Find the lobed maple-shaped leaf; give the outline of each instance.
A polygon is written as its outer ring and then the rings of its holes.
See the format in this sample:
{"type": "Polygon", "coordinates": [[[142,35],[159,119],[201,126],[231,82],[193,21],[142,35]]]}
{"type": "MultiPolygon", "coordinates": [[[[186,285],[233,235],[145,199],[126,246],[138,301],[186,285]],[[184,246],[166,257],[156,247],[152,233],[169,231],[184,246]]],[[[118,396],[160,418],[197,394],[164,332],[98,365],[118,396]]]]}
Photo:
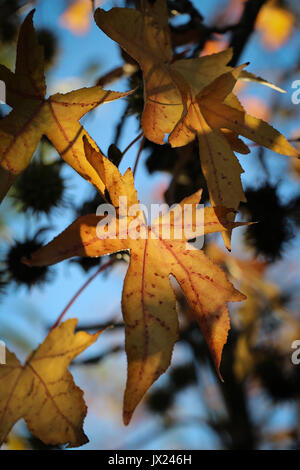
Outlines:
{"type": "Polygon", "coordinates": [[[232,210],[224,208],[198,208],[201,190],[185,199],[168,213],[160,216],[148,227],[138,201],[131,168],[123,176],[115,166],[84,139],[87,158],[97,171],[106,188],[110,198],[116,209],[116,215],[112,214],[107,222],[100,216],[91,214],[78,219],[50,243],[33,254],[30,260],[24,260],[28,265],[37,266],[53,264],[74,256],[83,256],[96,257],[123,250],[130,250],[130,263],[124,283],[122,298],[122,308],[126,329],[126,350],[128,362],[128,375],[124,401],[124,423],[129,423],[134,410],[151,384],[167,369],[170,363],[173,347],[178,338],[178,322],[175,297],[170,281],[170,274],[177,280],[194,312],[210,350],[218,372],[220,365],[222,350],[227,338],[229,327],[229,319],[226,302],[240,301],[246,298],[227,280],[223,271],[206,257],[203,252],[190,245],[187,240],[210,233],[224,231],[244,224],[229,222],[228,217],[232,210]],[[184,207],[190,207],[189,211],[181,217],[184,207]],[[124,215],[124,201],[127,201],[128,209],[124,215]],[[99,222],[103,230],[99,232],[99,222]]]}
{"type": "MultiPolygon", "coordinates": [[[[194,100],[190,100],[185,113],[168,138],[173,147],[184,145],[197,137],[199,142],[199,152],[202,169],[206,179],[212,205],[230,207],[238,209],[240,201],[246,201],[242,186],[240,175],[243,171],[233,151],[240,150],[229,142],[224,130],[231,132],[234,136],[241,135],[276,152],[296,157],[299,153],[280,133],[267,123],[248,114],[232,91],[241,72],[243,65],[231,71],[220,76],[201,93],[196,96],[194,100]]],[[[231,231],[223,235],[225,244],[229,250],[231,231]]]]}
{"type": "Polygon", "coordinates": [[[153,2],[143,2],[144,7],[140,10],[136,10],[128,8],[114,8],[107,12],[99,8],[95,12],[95,20],[97,24],[108,36],[114,40],[130,55],[137,61],[143,72],[145,96],[145,105],[142,118],[142,126],[145,136],[150,140],[159,144],[163,143],[165,134],[170,133],[180,118],[185,108],[186,95],[192,90],[194,94],[198,93],[221,74],[233,69],[226,65],[232,57],[232,53],[229,49],[220,53],[200,58],[180,60],[173,60],[170,31],[169,32],[167,4],[165,0],[157,0],[153,2]]]}
{"type": "Polygon", "coordinates": [[[38,438],[48,445],[66,444],[70,447],[75,447],[85,444],[88,440],[83,430],[83,424],[87,409],[83,397],[83,391],[75,385],[72,375],[68,370],[68,366],[73,359],[96,341],[101,331],[93,335],[83,332],[73,333],[77,324],[77,319],[72,319],[65,322],[50,332],[45,340],[28,358],[23,366],[14,354],[7,350],[6,357],[6,364],[0,365],[0,445],[3,443],[12,427],[22,417],[26,422],[30,431],[38,438]]]}
{"type": "MultiPolygon", "coordinates": [[[[283,90],[261,78],[242,70],[244,66],[234,68],[226,66],[232,57],[232,50],[228,49],[219,53],[199,58],[173,61],[166,0],[157,0],[154,4],[145,1],[145,8],[139,11],[131,9],[115,8],[107,12],[98,8],[95,13],[96,23],[107,35],[119,43],[139,64],[143,72],[145,92],[145,106],[142,119],[143,131],[147,138],[162,145],[165,134],[169,133],[169,142],[174,147],[183,146],[198,137],[201,166],[207,182],[211,204],[215,206],[223,206],[237,210],[241,201],[246,201],[240,177],[243,170],[233,152],[249,153],[249,149],[238,136],[241,135],[278,153],[291,156],[300,156],[297,150],[277,131],[268,124],[247,114],[232,91],[238,78],[258,82],[283,92],[283,90]]],[[[230,249],[231,231],[223,233],[225,245],[230,249]]]]}
{"type": "MultiPolygon", "coordinates": [[[[298,157],[298,152],[278,131],[262,120],[248,115],[233,93],[232,90],[243,67],[238,67],[234,71],[221,75],[201,93],[196,96],[194,100],[190,100],[184,114],[170,135],[169,140],[172,146],[177,147],[188,143],[197,137],[199,142],[199,151],[202,169],[207,182],[212,205],[230,207],[238,209],[240,201],[246,201],[242,187],[240,175],[243,171],[228,141],[222,130],[227,129],[235,135],[241,135],[279,153],[298,157]]],[[[226,245],[230,249],[230,234],[226,234],[224,238],[226,245]]]]}
{"type": "Polygon", "coordinates": [[[79,121],[85,114],[103,103],[117,99],[128,94],[103,90],[100,86],[79,89],[65,94],[58,93],[46,98],[46,86],[44,72],[44,64],[43,47],[39,45],[33,23],[34,10],[29,13],[21,27],[18,41],[15,74],[4,66],[0,65],[0,79],[5,82],[7,103],[14,109],[0,121],[0,201],[3,199],[14,180],[28,165],[33,154],[43,134],[47,136],[63,159],[81,175],[95,185],[103,193],[104,186],[98,175],[85,158],[82,141],[82,137],[84,134],[95,147],[96,145],[79,121]]]}

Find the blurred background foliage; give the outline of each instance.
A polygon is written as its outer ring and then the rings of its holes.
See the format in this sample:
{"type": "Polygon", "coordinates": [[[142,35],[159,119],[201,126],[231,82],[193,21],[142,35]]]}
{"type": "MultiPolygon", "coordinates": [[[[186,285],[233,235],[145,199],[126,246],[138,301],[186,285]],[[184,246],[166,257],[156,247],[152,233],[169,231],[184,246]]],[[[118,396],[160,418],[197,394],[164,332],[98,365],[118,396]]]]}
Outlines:
{"type": "MultiPolygon", "coordinates": [[[[225,252],[217,235],[206,239],[204,248],[208,256],[221,266],[239,289],[247,295],[247,301],[231,309],[232,328],[223,354],[222,371],[224,384],[217,379],[201,333],[178,286],[177,295],[181,331],[171,368],[148,393],[131,426],[127,429],[121,425],[121,399],[126,370],[123,346],[123,325],[120,313],[120,288],[128,257],[127,253],[118,255],[117,263],[100,276],[95,287],[82,295],[82,300],[71,313],[79,318],[80,328],[92,331],[104,324],[114,324],[115,328],[107,332],[104,343],[78,359],[73,366],[75,376],[84,390],[89,410],[86,426],[91,442],[84,448],[107,449],[181,448],[192,449],[300,449],[300,367],[291,363],[291,344],[300,337],[300,239],[298,233],[300,222],[300,162],[277,156],[253,146],[251,154],[241,159],[246,172],[243,181],[248,202],[241,206],[241,217],[256,223],[234,235],[232,254],[225,252]],[[87,318],[89,308],[95,313],[87,318]]],[[[28,268],[21,263],[21,257],[27,256],[79,215],[95,212],[102,199],[67,168],[44,137],[28,169],[19,177],[0,211],[1,263],[0,302],[0,337],[25,357],[32,346],[36,346],[80,284],[99,268],[102,260],[81,258],[66,262],[69,268],[28,268]],[[48,302],[51,307],[51,315],[45,309],[48,302]]],[[[174,53],[187,57],[195,57],[220,51],[231,45],[235,48],[235,63],[250,59],[252,70],[288,90],[285,97],[244,82],[236,90],[249,113],[274,123],[300,148],[299,107],[291,102],[291,83],[300,76],[300,5],[298,1],[216,0],[209,2],[182,0],[168,0],[174,53]],[[247,3],[256,5],[257,14],[248,26],[243,15],[247,3]],[[250,25],[250,34],[244,32],[250,25]]],[[[84,0],[0,0],[0,62],[13,69],[18,29],[26,13],[33,7],[37,8],[36,24],[40,42],[44,47],[47,70],[51,86],[60,91],[76,88],[79,82],[126,89],[137,88],[135,93],[108,115],[111,139],[106,141],[108,157],[118,164],[123,150],[140,131],[139,121],[143,107],[143,83],[137,64],[113,43],[109,46],[115,51],[111,61],[103,37],[93,24],[92,10],[97,6],[112,7],[112,2],[84,0]],[[89,50],[80,58],[75,48],[80,38],[87,46],[99,40],[99,54],[89,50]],[[79,61],[77,73],[68,78],[66,52],[74,42],[72,61],[79,61]]],[[[139,142],[130,149],[125,167],[134,164],[137,154],[142,157],[136,179],[146,201],[174,203],[203,187],[203,202],[208,204],[208,193],[199,160],[197,142],[174,150],[167,144],[160,146],[146,140],[142,147],[139,142]]],[[[4,449],[46,449],[21,423],[14,428],[4,449]]],[[[97,124],[93,135],[102,149],[103,140],[102,118],[90,113],[86,122],[97,124]]],[[[113,5],[134,7],[137,2],[117,0],[113,5]]],[[[3,117],[10,110],[1,104],[0,112],[3,117]]]]}

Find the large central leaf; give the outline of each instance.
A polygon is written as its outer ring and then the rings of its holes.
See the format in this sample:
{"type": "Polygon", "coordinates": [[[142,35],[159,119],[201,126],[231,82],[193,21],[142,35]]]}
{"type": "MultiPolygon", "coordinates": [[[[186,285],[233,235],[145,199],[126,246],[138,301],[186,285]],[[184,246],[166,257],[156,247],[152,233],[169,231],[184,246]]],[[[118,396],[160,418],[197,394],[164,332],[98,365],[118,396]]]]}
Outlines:
{"type": "Polygon", "coordinates": [[[124,423],[129,422],[135,408],[149,387],[169,366],[174,344],[178,338],[178,323],[175,296],[170,281],[170,274],[176,278],[194,312],[210,350],[218,372],[220,365],[222,350],[227,338],[229,327],[229,318],[227,308],[227,302],[244,300],[244,295],[237,291],[227,279],[223,271],[206,257],[204,253],[188,243],[187,240],[215,232],[221,232],[244,224],[231,222],[227,217],[232,212],[225,208],[198,208],[201,190],[185,199],[170,212],[154,220],[150,227],[147,226],[137,197],[132,174],[129,168],[123,176],[115,166],[84,139],[87,159],[97,171],[99,176],[106,186],[109,197],[116,209],[116,214],[111,216],[104,231],[99,234],[99,223],[103,223],[103,217],[90,214],[78,219],[50,243],[36,252],[26,263],[32,266],[39,266],[57,263],[73,256],[83,256],[96,257],[123,250],[130,250],[130,263],[125,279],[122,298],[122,308],[126,329],[126,349],[128,361],[128,376],[124,402],[124,423]],[[127,216],[123,215],[123,210],[120,197],[125,198],[128,205],[127,216]],[[182,210],[188,206],[190,211],[181,218],[182,210]]]}

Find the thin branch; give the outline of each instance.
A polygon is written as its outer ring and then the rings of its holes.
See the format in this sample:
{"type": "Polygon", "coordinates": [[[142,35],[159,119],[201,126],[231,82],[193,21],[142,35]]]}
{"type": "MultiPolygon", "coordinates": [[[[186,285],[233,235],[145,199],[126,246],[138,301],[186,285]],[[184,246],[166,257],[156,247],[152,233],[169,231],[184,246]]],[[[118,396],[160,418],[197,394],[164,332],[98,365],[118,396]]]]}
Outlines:
{"type": "Polygon", "coordinates": [[[119,328],[123,328],[124,327],[124,323],[122,322],[118,322],[114,323],[113,321],[109,321],[105,323],[94,324],[90,325],[80,325],[76,327],[76,331],[86,331],[103,330],[107,328],[111,327],[112,331],[119,328]]]}
{"type": "Polygon", "coordinates": [[[133,171],[133,176],[135,176],[135,175],[140,158],[144,145],[145,141],[145,137],[143,137],[142,141],[141,141],[139,149],[137,155],[133,171]]]}
{"type": "Polygon", "coordinates": [[[100,86],[103,87],[116,81],[124,77],[129,77],[139,69],[136,65],[126,63],[113,69],[108,72],[99,78],[96,83],[96,86],[100,86]]]}
{"type": "Polygon", "coordinates": [[[143,132],[141,132],[134,140],[129,143],[129,144],[122,153],[122,158],[132,146],[143,136],[143,132]]]}
{"type": "Polygon", "coordinates": [[[256,19],[260,10],[263,6],[267,0],[248,0],[244,6],[244,10],[238,25],[234,30],[231,40],[230,45],[233,49],[233,55],[232,59],[229,64],[231,66],[236,66],[243,51],[253,31],[254,31],[256,19]]]}
{"type": "Polygon", "coordinates": [[[115,146],[116,145],[118,145],[118,142],[121,136],[126,119],[128,116],[130,112],[130,109],[128,101],[124,110],[120,120],[116,128],[114,139],[115,146]]]}
{"type": "Polygon", "coordinates": [[[62,319],[69,309],[80,295],[86,288],[97,276],[99,274],[109,267],[110,266],[115,262],[115,258],[111,258],[108,262],[98,268],[94,274],[88,278],[88,279],[82,286],[75,294],[68,303],[61,313],[56,321],[50,329],[50,331],[51,331],[58,326],[62,319]]]}
{"type": "Polygon", "coordinates": [[[117,345],[110,348],[98,355],[87,359],[79,360],[73,362],[72,365],[77,365],[98,364],[106,358],[112,354],[116,354],[116,353],[124,351],[124,346],[122,345],[117,345]]]}

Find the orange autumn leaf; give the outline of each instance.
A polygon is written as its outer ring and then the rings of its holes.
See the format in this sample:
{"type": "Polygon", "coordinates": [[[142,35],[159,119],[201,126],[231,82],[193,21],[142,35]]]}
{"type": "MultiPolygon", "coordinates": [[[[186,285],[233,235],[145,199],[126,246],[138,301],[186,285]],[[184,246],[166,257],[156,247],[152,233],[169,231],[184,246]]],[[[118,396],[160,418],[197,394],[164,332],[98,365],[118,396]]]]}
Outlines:
{"type": "MultiPolygon", "coordinates": [[[[120,44],[139,64],[143,72],[145,93],[145,104],[142,120],[142,126],[145,136],[156,143],[162,144],[166,133],[169,133],[169,142],[174,147],[186,145],[198,136],[201,166],[206,179],[212,205],[238,209],[240,202],[245,200],[240,176],[243,171],[233,152],[248,153],[250,149],[238,138],[239,134],[282,154],[294,156],[298,156],[298,152],[276,131],[266,123],[250,118],[232,91],[238,79],[258,82],[279,90],[276,86],[248,72],[243,71],[243,65],[234,69],[227,65],[232,56],[232,50],[228,49],[219,53],[193,59],[173,60],[166,2],[165,0],[158,0],[153,4],[146,1],[144,9],[140,10],[114,8],[107,12],[98,8],[95,13],[96,23],[107,35],[120,44]],[[239,114],[240,125],[233,126],[232,121],[224,119],[222,124],[220,119],[211,117],[219,113],[213,107],[223,105],[235,117],[239,114]],[[246,116],[247,124],[241,127],[241,121],[246,116]]],[[[225,245],[230,249],[231,231],[223,234],[225,245]]]]}
{"type": "Polygon", "coordinates": [[[276,50],[283,46],[288,41],[292,34],[296,20],[292,12],[285,8],[279,5],[277,1],[271,0],[262,7],[258,15],[255,26],[261,35],[261,41],[266,48],[272,50],[276,50]]]}
{"type": "MultiPolygon", "coordinates": [[[[278,0],[268,0],[261,8],[258,14],[255,24],[255,29],[259,32],[261,42],[266,49],[272,50],[276,50],[284,45],[288,41],[291,36],[296,23],[295,15],[278,0]]],[[[246,0],[230,0],[223,12],[216,18],[215,23],[221,26],[238,23],[243,13],[244,5],[246,0]]]]}
{"type": "Polygon", "coordinates": [[[77,387],[68,368],[71,361],[88,347],[96,341],[101,332],[91,335],[85,332],[73,333],[77,324],[77,319],[72,319],[65,322],[50,332],[44,342],[39,346],[37,350],[31,353],[23,366],[14,354],[7,350],[6,359],[6,364],[0,365],[0,446],[4,441],[13,425],[23,417],[31,433],[48,445],[66,444],[70,447],[77,447],[89,442],[83,430],[83,423],[87,410],[83,397],[83,391],[77,387]]]}
{"type": "MultiPolygon", "coordinates": [[[[277,91],[281,93],[286,93],[286,90],[285,90],[271,82],[265,79],[250,72],[243,70],[240,74],[238,78],[243,82],[241,83],[248,82],[252,82],[266,86],[277,91]]],[[[237,82],[235,87],[235,91],[237,92],[239,85],[240,82],[237,82]]]]}
{"type": "Polygon", "coordinates": [[[218,53],[227,49],[228,49],[228,41],[224,40],[222,37],[222,35],[218,35],[216,34],[213,39],[210,39],[206,41],[204,46],[201,52],[201,56],[204,56],[213,54],[218,53]]]}
{"type": "MultiPolygon", "coordinates": [[[[207,182],[211,202],[213,206],[231,207],[237,210],[241,201],[245,201],[245,199],[240,176],[243,171],[232,150],[248,153],[249,149],[238,137],[238,133],[234,130],[225,125],[215,129],[209,126],[202,108],[202,101],[205,105],[210,96],[214,96],[214,99],[222,102],[226,99],[232,105],[242,109],[241,105],[231,92],[236,82],[238,75],[243,68],[239,68],[234,71],[223,75],[210,85],[200,94],[193,99],[191,98],[181,119],[177,124],[169,136],[169,141],[172,147],[176,147],[185,145],[192,141],[197,137],[199,144],[199,152],[202,170],[207,182]]],[[[226,247],[230,250],[230,245],[231,231],[222,234],[226,247]]],[[[231,219],[234,220],[234,214],[231,219]]]]}
{"type": "MultiPolygon", "coordinates": [[[[241,142],[239,150],[236,139],[239,134],[278,153],[296,157],[300,154],[282,135],[267,123],[262,120],[249,115],[232,92],[239,75],[243,71],[241,66],[219,77],[194,99],[190,101],[183,116],[169,136],[169,141],[173,147],[185,145],[197,137],[199,142],[199,150],[202,169],[206,179],[212,205],[230,207],[238,209],[240,202],[245,200],[240,176],[243,171],[233,151],[247,152],[247,148],[243,149],[241,142]],[[234,134],[225,135],[229,131],[234,134]],[[229,136],[232,141],[228,140],[229,136]]],[[[225,244],[230,250],[230,232],[223,235],[225,244]]]]}
{"type": "Polygon", "coordinates": [[[21,28],[18,41],[15,74],[4,66],[0,65],[0,79],[4,81],[6,86],[7,104],[14,108],[7,116],[0,120],[0,201],[1,201],[17,177],[28,165],[42,135],[46,135],[63,159],[81,175],[92,183],[103,193],[104,185],[95,171],[85,158],[82,141],[82,136],[86,136],[95,147],[96,145],[80,123],[80,119],[88,112],[105,102],[112,101],[128,94],[103,90],[100,86],[75,90],[65,94],[58,93],[46,98],[46,86],[44,74],[44,67],[43,48],[39,45],[33,23],[34,9],[26,18],[21,28]]]}
{"type": "Polygon", "coordinates": [[[92,12],[92,0],[75,0],[70,4],[66,10],[61,16],[59,20],[61,25],[69,30],[73,33],[77,35],[82,35],[86,34],[89,30],[91,26],[92,12]]]}
{"type": "Polygon", "coordinates": [[[223,208],[198,208],[201,190],[185,199],[170,212],[158,218],[148,227],[137,198],[132,172],[129,168],[124,175],[106,158],[98,152],[84,139],[87,158],[94,166],[105,185],[111,201],[116,209],[116,215],[112,216],[99,235],[99,224],[104,222],[103,217],[91,214],[78,219],[50,243],[33,254],[30,259],[24,261],[31,266],[51,265],[74,256],[83,256],[96,257],[124,250],[130,250],[130,263],[124,283],[122,298],[122,308],[126,329],[126,349],[128,364],[128,374],[124,402],[124,422],[128,424],[136,407],[150,386],[169,366],[174,345],[178,338],[178,322],[175,297],[169,278],[171,274],[176,278],[194,312],[210,350],[218,372],[220,366],[222,350],[227,338],[229,327],[229,319],[226,302],[240,301],[245,298],[226,278],[225,274],[204,255],[203,251],[196,249],[188,243],[189,239],[215,232],[221,232],[244,224],[231,222],[228,218],[231,210],[223,208]],[[193,210],[183,218],[179,216],[186,204],[193,210]],[[123,212],[124,200],[119,197],[125,197],[128,203],[127,217],[123,212]],[[201,222],[197,224],[197,216],[201,218],[201,222]],[[170,232],[164,235],[168,227],[170,232]]]}
{"type": "Polygon", "coordinates": [[[173,57],[168,20],[166,0],[158,0],[154,2],[146,2],[143,10],[137,10],[126,8],[114,8],[107,12],[98,8],[95,13],[95,20],[98,26],[110,37],[114,40],[131,56],[137,61],[143,71],[145,95],[145,105],[142,120],[142,125],[145,136],[150,140],[159,144],[163,143],[165,134],[171,132],[181,116],[185,106],[185,98],[188,82],[188,89],[192,88],[194,93],[198,93],[218,76],[232,68],[226,66],[233,54],[230,50],[204,57],[192,59],[178,60],[173,61],[173,57]]]}

